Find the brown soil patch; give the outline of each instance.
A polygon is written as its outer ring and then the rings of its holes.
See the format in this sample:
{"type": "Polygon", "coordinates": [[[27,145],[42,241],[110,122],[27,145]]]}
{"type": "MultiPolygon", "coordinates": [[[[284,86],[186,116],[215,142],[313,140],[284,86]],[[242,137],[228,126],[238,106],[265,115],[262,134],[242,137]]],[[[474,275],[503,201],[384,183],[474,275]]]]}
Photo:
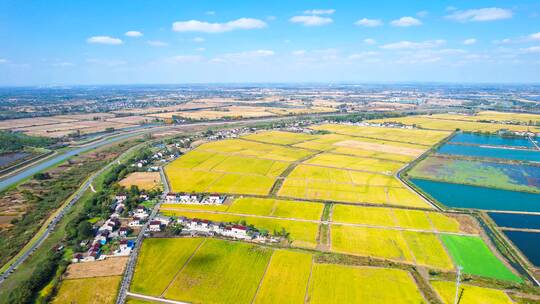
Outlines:
{"type": "Polygon", "coordinates": [[[460,230],[466,233],[475,234],[479,234],[481,230],[478,223],[477,222],[472,216],[459,214],[452,214],[453,217],[457,219],[460,225],[460,230]]]}
{"type": "Polygon", "coordinates": [[[149,190],[153,189],[157,187],[161,184],[161,181],[159,172],[133,172],[120,181],[119,184],[127,188],[131,187],[133,185],[137,186],[140,190],[149,190]]]}
{"type": "Polygon", "coordinates": [[[405,155],[409,156],[413,156],[415,157],[421,155],[425,150],[406,147],[401,147],[384,144],[373,143],[369,142],[364,142],[352,140],[346,140],[339,142],[333,144],[336,146],[351,148],[362,149],[372,151],[405,155]]]}
{"type": "Polygon", "coordinates": [[[70,264],[67,269],[65,276],[66,279],[75,279],[97,277],[111,276],[122,275],[126,266],[129,257],[112,257],[101,261],[87,262],[70,264]]]}

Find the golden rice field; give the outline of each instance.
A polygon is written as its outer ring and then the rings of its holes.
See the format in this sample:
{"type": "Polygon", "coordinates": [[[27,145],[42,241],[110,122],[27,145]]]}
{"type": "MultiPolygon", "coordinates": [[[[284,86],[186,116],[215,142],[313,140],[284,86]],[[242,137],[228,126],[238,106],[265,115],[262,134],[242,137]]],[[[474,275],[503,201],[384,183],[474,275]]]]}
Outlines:
{"type": "Polygon", "coordinates": [[[405,187],[395,177],[382,174],[354,171],[332,168],[303,165],[298,165],[294,169],[288,176],[282,186],[278,193],[279,196],[304,199],[311,199],[342,202],[382,204],[426,208],[431,208],[431,206],[415,193],[405,187]]]}
{"type": "Polygon", "coordinates": [[[339,168],[343,169],[364,171],[371,172],[381,173],[389,175],[394,173],[399,169],[404,166],[405,163],[374,158],[369,158],[328,153],[322,153],[302,163],[317,166],[339,168]]]}
{"type": "Polygon", "coordinates": [[[430,231],[453,232],[463,232],[457,219],[443,213],[401,209],[374,207],[361,207],[337,204],[333,206],[332,218],[332,222],[357,224],[384,227],[393,227],[415,229],[430,231]]]}
{"type": "Polygon", "coordinates": [[[312,267],[312,256],[309,254],[284,250],[275,250],[271,258],[265,274],[258,291],[254,299],[253,303],[262,304],[287,303],[304,303],[305,295],[312,267]]]}
{"type": "Polygon", "coordinates": [[[446,252],[441,242],[435,234],[431,233],[408,231],[402,231],[394,229],[375,228],[354,226],[337,225],[333,224],[331,227],[331,249],[337,252],[356,255],[375,257],[426,266],[444,270],[449,270],[453,269],[453,264],[451,259],[446,252]]]}
{"type": "Polygon", "coordinates": [[[319,227],[318,223],[312,222],[305,222],[280,218],[268,218],[258,217],[251,215],[244,215],[222,214],[206,212],[199,212],[184,210],[166,210],[162,209],[161,211],[164,215],[171,216],[184,216],[190,218],[196,218],[205,219],[218,222],[238,222],[245,221],[248,225],[252,224],[259,229],[263,229],[272,233],[274,231],[280,231],[283,229],[290,233],[290,238],[294,247],[315,248],[317,245],[317,236],[319,227]]]}
{"type": "Polygon", "coordinates": [[[339,303],[385,304],[404,303],[410,304],[427,303],[423,297],[410,274],[403,270],[395,269],[368,267],[355,267],[342,265],[324,264],[314,264],[312,276],[309,287],[309,294],[306,303],[314,304],[339,303]]]}
{"type": "Polygon", "coordinates": [[[105,304],[109,303],[112,304],[116,302],[117,291],[121,282],[122,276],[110,276],[106,277],[89,278],[79,279],[75,279],[63,280],[60,285],[60,287],[56,295],[52,301],[53,304],[72,303],[105,304]]]}
{"type": "MultiPolygon", "coordinates": [[[[504,291],[500,290],[474,286],[465,284],[461,284],[459,293],[460,295],[460,304],[475,304],[479,303],[502,304],[509,304],[514,303],[504,291]]],[[[431,284],[445,304],[450,304],[454,303],[456,286],[454,282],[438,281],[431,281],[431,284]]]]}
{"type": "Polygon", "coordinates": [[[362,137],[378,139],[422,145],[427,146],[432,146],[451,134],[448,132],[428,130],[408,129],[377,127],[356,126],[336,124],[326,124],[324,125],[313,126],[312,128],[316,130],[324,130],[339,134],[362,137]]]}
{"type": "Polygon", "coordinates": [[[487,121],[504,122],[508,121],[517,122],[528,124],[530,121],[535,122],[540,122],[540,115],[536,114],[522,113],[498,112],[492,111],[482,111],[473,115],[451,114],[437,114],[437,118],[443,119],[472,121],[475,122],[482,120],[487,121]]]}
{"type": "Polygon", "coordinates": [[[265,131],[267,132],[262,132],[248,135],[241,138],[273,144],[286,145],[291,145],[306,141],[310,141],[316,138],[312,135],[301,133],[297,133],[278,131],[265,131]]]}
{"type": "MultiPolygon", "coordinates": [[[[213,239],[195,239],[180,238],[176,239],[162,239],[158,242],[152,239],[144,240],[142,250],[134,273],[145,273],[144,282],[155,282],[156,287],[152,294],[157,294],[166,299],[195,303],[293,303],[423,303],[424,299],[411,276],[405,270],[314,263],[312,254],[289,250],[268,248],[250,244],[213,239]],[[171,246],[178,257],[162,250],[164,246],[171,246]],[[160,272],[152,271],[161,266],[171,273],[164,277],[165,270],[160,272]]],[[[131,291],[152,296],[151,290],[136,290],[132,287],[131,291]]],[[[134,276],[134,282],[142,283],[140,276],[134,276]]],[[[134,299],[132,303],[141,303],[134,299]]]]}
{"type": "Polygon", "coordinates": [[[373,122],[399,122],[407,125],[411,125],[415,124],[419,127],[426,129],[439,130],[445,130],[452,131],[458,128],[465,131],[473,131],[494,132],[504,128],[512,131],[526,131],[529,129],[534,132],[540,131],[540,128],[536,127],[531,127],[524,125],[514,125],[498,123],[484,123],[473,121],[457,120],[453,116],[451,120],[446,116],[441,116],[442,114],[433,114],[435,115],[426,116],[422,115],[383,119],[377,120],[373,120],[373,122]]]}

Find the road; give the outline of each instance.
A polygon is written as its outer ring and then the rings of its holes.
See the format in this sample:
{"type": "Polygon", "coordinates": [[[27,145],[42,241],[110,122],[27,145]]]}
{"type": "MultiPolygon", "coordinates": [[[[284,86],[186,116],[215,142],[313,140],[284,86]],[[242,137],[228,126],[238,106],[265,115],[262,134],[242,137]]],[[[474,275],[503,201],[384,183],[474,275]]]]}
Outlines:
{"type": "Polygon", "coordinates": [[[121,284],[116,302],[118,304],[124,304],[127,298],[129,287],[130,286],[139,251],[142,244],[143,239],[149,224],[155,217],[159,210],[161,205],[165,199],[165,197],[169,190],[168,188],[168,184],[166,181],[166,177],[163,171],[163,167],[160,167],[160,174],[162,178],[164,186],[164,191],[158,203],[154,207],[144,226],[141,229],[137,237],[135,245],[129,257],[129,259],[121,284]]]}
{"type": "MultiPolygon", "coordinates": [[[[97,177],[105,170],[111,166],[115,162],[111,162],[92,175],[83,184],[72,196],[68,203],[63,205],[60,210],[56,215],[49,223],[45,230],[39,237],[37,240],[31,240],[32,245],[24,250],[16,259],[7,269],[0,277],[0,284],[7,279],[12,272],[21,264],[41,245],[54,229],[58,223],[76,202],[81,198],[84,193],[90,186],[95,179],[97,177]]],[[[125,152],[126,153],[134,148],[132,148],[125,152]]]]}

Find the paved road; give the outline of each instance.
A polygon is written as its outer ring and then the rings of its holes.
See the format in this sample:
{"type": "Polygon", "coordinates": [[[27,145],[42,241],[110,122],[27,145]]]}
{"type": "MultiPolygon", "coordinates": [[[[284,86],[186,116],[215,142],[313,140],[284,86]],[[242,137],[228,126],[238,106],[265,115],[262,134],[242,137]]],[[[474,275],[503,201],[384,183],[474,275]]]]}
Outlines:
{"type": "Polygon", "coordinates": [[[166,194],[168,193],[168,184],[165,175],[163,171],[163,167],[160,167],[160,174],[164,183],[164,191],[158,203],[154,207],[147,221],[139,233],[136,240],[135,246],[130,254],[128,263],[125,270],[116,302],[118,304],[124,304],[126,301],[130,284],[133,277],[134,270],[136,263],[139,251],[147,229],[150,222],[154,219],[158,212],[162,203],[164,202],[166,194]]]}

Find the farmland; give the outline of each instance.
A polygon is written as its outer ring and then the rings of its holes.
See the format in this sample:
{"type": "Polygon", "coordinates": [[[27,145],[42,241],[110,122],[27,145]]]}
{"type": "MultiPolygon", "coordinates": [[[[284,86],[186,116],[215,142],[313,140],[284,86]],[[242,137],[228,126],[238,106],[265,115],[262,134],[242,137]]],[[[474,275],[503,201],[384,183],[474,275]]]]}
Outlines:
{"type": "Polygon", "coordinates": [[[115,303],[116,297],[117,289],[122,277],[120,276],[110,276],[104,277],[64,280],[61,284],[57,294],[51,302],[55,304],[68,303],[81,303],[100,304],[115,303]]]}
{"type": "Polygon", "coordinates": [[[164,289],[157,292],[167,299],[199,303],[298,303],[337,303],[359,302],[364,303],[421,303],[425,302],[413,279],[406,271],[396,269],[313,263],[311,254],[281,249],[274,249],[241,243],[209,239],[194,239],[203,244],[195,252],[191,243],[187,243],[190,239],[163,239],[158,243],[146,241],[142,246],[149,248],[154,253],[138,261],[136,272],[141,272],[141,268],[151,269],[146,263],[157,265],[155,261],[167,259],[167,252],[158,249],[169,242],[180,256],[192,256],[187,261],[168,268],[173,275],[163,279],[162,274],[150,271],[146,273],[148,282],[157,282],[164,289]],[[185,241],[188,246],[182,246],[185,241]]]}
{"type": "MultiPolygon", "coordinates": [[[[461,304],[470,304],[481,303],[488,299],[490,304],[509,304],[514,303],[503,291],[499,290],[474,286],[470,285],[462,284],[459,291],[461,304]]],[[[449,304],[454,303],[455,291],[456,288],[455,283],[442,281],[432,281],[431,284],[442,299],[445,304],[449,304]]]]}
{"type": "Polygon", "coordinates": [[[518,282],[522,281],[519,277],[510,271],[491,251],[479,237],[467,236],[445,235],[441,235],[442,240],[456,264],[463,267],[463,272],[465,273],[488,277],[503,280],[518,282]]]}
{"type": "Polygon", "coordinates": [[[309,288],[308,303],[381,303],[424,303],[425,301],[415,285],[414,281],[407,272],[401,270],[393,269],[362,267],[350,267],[341,265],[319,264],[315,264],[309,288]]]}
{"type": "Polygon", "coordinates": [[[121,185],[129,189],[132,186],[137,186],[141,190],[152,190],[161,185],[161,180],[159,172],[135,172],[131,173],[118,183],[121,185]]]}

